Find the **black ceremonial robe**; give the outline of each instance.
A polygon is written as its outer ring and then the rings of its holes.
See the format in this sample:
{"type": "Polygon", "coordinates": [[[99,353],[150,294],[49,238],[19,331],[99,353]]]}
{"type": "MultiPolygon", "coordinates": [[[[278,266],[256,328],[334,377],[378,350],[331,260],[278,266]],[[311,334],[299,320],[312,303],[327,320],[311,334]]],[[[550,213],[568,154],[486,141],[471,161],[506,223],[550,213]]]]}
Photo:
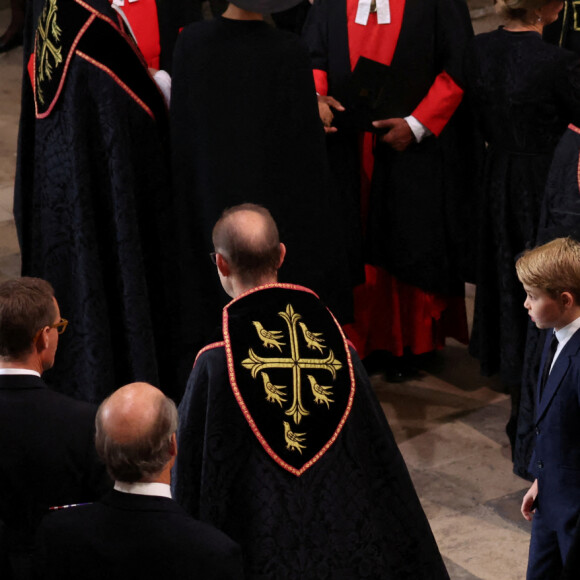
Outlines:
{"type": "Polygon", "coordinates": [[[178,339],[169,309],[178,301],[172,283],[175,223],[172,217],[168,163],[167,111],[161,95],[147,71],[134,44],[120,27],[118,17],[106,0],[90,0],[89,4],[68,0],[47,1],[47,9],[38,26],[36,50],[24,79],[14,209],[22,257],[22,275],[42,277],[53,284],[62,315],[70,321],[66,333],[61,336],[55,368],[44,378],[63,391],[86,400],[97,401],[129,381],[144,380],[173,391],[172,375],[175,365],[172,337],[178,339]],[[53,24],[60,30],[59,38],[52,36],[53,24]]]}
{"type": "Polygon", "coordinates": [[[242,546],[246,577],[251,580],[388,579],[409,580],[449,578],[401,455],[360,361],[325,306],[308,289],[286,285],[272,285],[251,290],[224,307],[224,340],[200,351],[179,408],[178,459],[173,475],[175,499],[193,516],[216,526],[242,546]]]}
{"type": "MultiPolygon", "coordinates": [[[[389,88],[395,95],[398,117],[413,115],[436,135],[411,145],[402,153],[394,151],[388,145],[377,144],[374,150],[374,163],[366,231],[365,259],[367,264],[381,266],[398,279],[426,291],[449,296],[463,296],[463,284],[460,274],[468,280],[471,276],[473,252],[470,234],[474,218],[471,202],[474,141],[472,127],[458,103],[461,99],[461,65],[464,47],[473,34],[466,4],[461,0],[391,0],[393,13],[396,4],[404,4],[400,29],[390,67],[396,81],[389,88]],[[436,83],[443,74],[446,83],[436,83]]],[[[308,15],[303,34],[310,51],[319,89],[318,79],[323,75],[328,87],[326,94],[338,98],[344,93],[354,67],[349,50],[357,40],[349,36],[346,0],[317,0],[308,15]]],[[[337,133],[328,136],[329,156],[338,187],[346,190],[354,188],[356,192],[343,191],[346,199],[358,198],[360,186],[359,173],[358,133],[340,128],[337,133]]],[[[362,55],[383,62],[389,58],[373,54],[374,47],[370,41],[360,49],[362,55]]],[[[392,24],[377,26],[387,35],[397,35],[392,24]]],[[[351,224],[358,229],[358,215],[350,213],[351,224]]],[[[366,43],[364,32],[359,38],[366,43]]],[[[371,13],[369,22],[377,16],[371,13]]]]}
{"type": "Polygon", "coordinates": [[[332,197],[327,186],[326,154],[308,53],[296,36],[276,29],[261,21],[240,21],[219,18],[190,25],[184,29],[177,42],[173,66],[171,112],[173,168],[178,195],[189,203],[190,229],[197,237],[190,251],[194,261],[192,268],[200,273],[198,291],[192,298],[198,311],[191,321],[191,331],[198,339],[198,348],[204,345],[218,323],[221,309],[227,300],[207,254],[212,251],[211,231],[224,208],[245,202],[259,203],[270,210],[279,227],[281,240],[289,250],[279,276],[284,280],[291,279],[314,289],[332,306],[343,322],[349,319],[352,282],[345,257],[344,237],[350,235],[346,224],[340,222],[335,209],[340,202],[332,197]]]}

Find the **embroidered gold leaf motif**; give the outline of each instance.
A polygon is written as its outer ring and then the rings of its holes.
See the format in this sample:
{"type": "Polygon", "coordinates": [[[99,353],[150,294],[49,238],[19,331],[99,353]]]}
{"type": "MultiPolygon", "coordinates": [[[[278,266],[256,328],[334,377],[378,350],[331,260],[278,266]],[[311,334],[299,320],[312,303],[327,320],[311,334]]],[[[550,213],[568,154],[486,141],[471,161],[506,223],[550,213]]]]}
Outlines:
{"type": "Polygon", "coordinates": [[[296,433],[290,430],[290,426],[288,422],[284,421],[283,424],[284,428],[285,440],[287,445],[287,449],[292,450],[298,450],[301,455],[302,453],[302,449],[306,449],[306,445],[301,445],[305,438],[306,433],[296,433]]]}
{"type": "Polygon", "coordinates": [[[56,0],[49,0],[45,4],[36,32],[36,90],[39,102],[44,105],[44,94],[42,88],[42,82],[46,80],[51,81],[54,70],[63,62],[60,43],[61,30],[57,22],[57,16],[58,8],[56,0]]]}
{"type": "MultiPolygon", "coordinates": [[[[290,345],[290,356],[262,357],[250,348],[248,352],[248,357],[241,362],[242,366],[250,371],[254,380],[260,372],[263,382],[267,401],[278,404],[284,409],[283,403],[287,403],[286,385],[273,385],[267,373],[263,372],[268,369],[285,369],[292,370],[292,398],[289,408],[285,410],[285,414],[293,419],[295,425],[299,425],[303,417],[310,415],[303,402],[302,383],[302,371],[306,369],[321,370],[328,372],[335,381],[337,371],[343,367],[342,363],[336,359],[332,350],[325,346],[322,333],[310,331],[305,322],[299,322],[303,317],[293,309],[292,305],[288,304],[285,311],[277,314],[286,322],[288,329],[288,342],[281,342],[285,339],[284,332],[279,330],[267,331],[259,321],[252,322],[264,347],[269,348],[276,348],[282,353],[282,346],[290,345]],[[302,357],[300,350],[301,342],[298,331],[299,325],[303,339],[302,346],[324,354],[324,349],[328,350],[327,356],[320,358],[302,357]]],[[[316,404],[326,404],[328,409],[333,402],[331,386],[321,386],[312,375],[307,375],[316,404]]],[[[306,433],[295,434],[291,431],[289,423],[284,422],[285,436],[288,449],[301,451],[306,446],[298,444],[305,443],[306,433]]]]}

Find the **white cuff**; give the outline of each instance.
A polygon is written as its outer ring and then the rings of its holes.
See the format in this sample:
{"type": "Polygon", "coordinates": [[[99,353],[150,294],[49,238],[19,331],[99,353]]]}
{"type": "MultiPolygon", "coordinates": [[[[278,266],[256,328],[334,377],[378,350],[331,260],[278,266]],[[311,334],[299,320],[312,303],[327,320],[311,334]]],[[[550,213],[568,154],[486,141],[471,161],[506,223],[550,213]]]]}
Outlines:
{"type": "Polygon", "coordinates": [[[425,126],[413,116],[409,116],[404,118],[404,119],[408,124],[411,130],[415,137],[416,142],[419,143],[426,137],[432,135],[432,132],[425,126]]]}
{"type": "Polygon", "coordinates": [[[171,88],[171,77],[165,70],[159,70],[154,74],[153,78],[163,95],[168,108],[169,108],[170,104],[171,88]]]}

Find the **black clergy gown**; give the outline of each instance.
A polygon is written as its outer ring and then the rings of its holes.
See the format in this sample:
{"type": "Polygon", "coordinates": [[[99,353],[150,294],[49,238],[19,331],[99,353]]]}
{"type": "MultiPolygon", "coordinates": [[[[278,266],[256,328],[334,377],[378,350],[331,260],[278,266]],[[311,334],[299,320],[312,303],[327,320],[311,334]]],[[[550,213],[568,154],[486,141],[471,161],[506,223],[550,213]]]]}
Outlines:
{"type": "Polygon", "coordinates": [[[400,356],[406,346],[418,354],[442,347],[448,334],[467,342],[462,276],[468,276],[471,255],[466,216],[470,210],[471,133],[465,119],[460,122],[457,109],[462,97],[460,71],[463,48],[472,34],[467,7],[462,0],[397,0],[390,3],[391,23],[378,25],[376,14],[371,13],[366,25],[355,23],[358,2],[349,0],[319,0],[312,7],[303,34],[310,50],[318,93],[339,97],[348,83],[360,55],[390,66],[398,81],[390,87],[401,108],[392,116],[405,117],[411,114],[436,135],[412,144],[402,153],[374,141],[371,134],[341,129],[328,137],[327,143],[336,186],[350,203],[346,207],[354,231],[364,230],[366,284],[355,290],[355,324],[346,329],[362,357],[375,350],[386,350],[400,356]]]}
{"type": "Polygon", "coordinates": [[[211,238],[212,228],[225,208],[246,202],[258,203],[269,209],[278,225],[281,240],[287,247],[286,259],[279,273],[281,281],[291,280],[311,287],[321,295],[344,322],[350,319],[352,275],[349,271],[344,239],[350,234],[335,208],[339,203],[328,187],[328,173],[323,130],[320,122],[308,53],[295,35],[275,29],[263,21],[239,21],[223,18],[196,23],[185,28],[177,42],[173,65],[171,115],[173,173],[178,196],[189,207],[187,218],[194,238],[188,252],[192,259],[192,269],[199,273],[196,290],[192,296],[195,311],[190,328],[198,347],[203,346],[219,322],[221,307],[228,301],[207,254],[214,250],[211,238]]]}

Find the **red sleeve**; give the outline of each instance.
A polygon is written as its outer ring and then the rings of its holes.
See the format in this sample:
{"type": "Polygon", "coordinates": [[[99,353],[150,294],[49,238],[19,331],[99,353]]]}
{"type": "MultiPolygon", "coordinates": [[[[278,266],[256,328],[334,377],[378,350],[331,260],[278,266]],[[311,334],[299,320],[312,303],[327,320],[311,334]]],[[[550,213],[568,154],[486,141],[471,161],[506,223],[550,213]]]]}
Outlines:
{"type": "Polygon", "coordinates": [[[328,85],[327,74],[325,71],[317,69],[313,70],[314,81],[317,93],[321,95],[328,95],[328,85]]]}
{"type": "Polygon", "coordinates": [[[429,91],[413,112],[412,115],[425,126],[435,135],[439,135],[461,102],[464,92],[451,77],[450,75],[443,71],[436,78],[429,91]]]}
{"type": "Polygon", "coordinates": [[[160,42],[157,7],[154,0],[142,0],[138,2],[126,2],[123,8],[123,11],[129,21],[132,30],[136,38],[137,44],[147,63],[147,66],[159,70],[160,42]]]}

